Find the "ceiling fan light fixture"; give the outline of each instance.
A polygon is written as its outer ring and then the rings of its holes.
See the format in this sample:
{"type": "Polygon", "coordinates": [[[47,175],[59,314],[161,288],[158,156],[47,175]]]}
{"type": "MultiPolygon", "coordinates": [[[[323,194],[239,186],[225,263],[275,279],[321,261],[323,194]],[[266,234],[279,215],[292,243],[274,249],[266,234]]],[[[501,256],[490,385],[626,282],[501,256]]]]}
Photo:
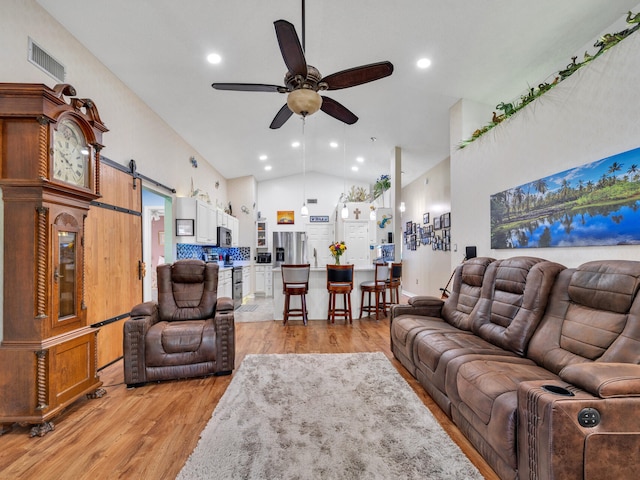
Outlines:
{"type": "Polygon", "coordinates": [[[294,113],[304,116],[312,115],[318,111],[322,104],[322,98],[316,91],[306,88],[302,88],[293,91],[288,94],[287,103],[288,108],[294,113]]]}

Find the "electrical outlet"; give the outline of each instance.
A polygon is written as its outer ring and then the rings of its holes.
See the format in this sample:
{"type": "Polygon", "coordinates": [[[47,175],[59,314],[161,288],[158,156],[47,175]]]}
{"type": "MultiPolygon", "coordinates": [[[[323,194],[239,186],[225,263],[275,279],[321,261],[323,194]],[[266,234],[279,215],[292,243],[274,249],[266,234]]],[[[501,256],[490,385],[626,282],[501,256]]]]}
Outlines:
{"type": "Polygon", "coordinates": [[[416,285],[420,284],[419,283],[419,281],[417,278],[416,280],[416,285]]]}

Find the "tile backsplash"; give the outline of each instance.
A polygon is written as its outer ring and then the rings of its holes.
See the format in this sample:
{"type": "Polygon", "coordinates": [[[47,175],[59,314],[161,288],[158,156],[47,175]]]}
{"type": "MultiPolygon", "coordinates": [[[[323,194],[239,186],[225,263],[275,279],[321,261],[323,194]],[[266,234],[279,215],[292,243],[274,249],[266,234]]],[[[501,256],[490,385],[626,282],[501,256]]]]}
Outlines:
{"type": "Polygon", "coordinates": [[[205,259],[205,253],[224,257],[227,253],[235,261],[251,261],[251,256],[250,247],[239,247],[225,248],[211,247],[199,245],[177,243],[177,259],[205,259]]]}

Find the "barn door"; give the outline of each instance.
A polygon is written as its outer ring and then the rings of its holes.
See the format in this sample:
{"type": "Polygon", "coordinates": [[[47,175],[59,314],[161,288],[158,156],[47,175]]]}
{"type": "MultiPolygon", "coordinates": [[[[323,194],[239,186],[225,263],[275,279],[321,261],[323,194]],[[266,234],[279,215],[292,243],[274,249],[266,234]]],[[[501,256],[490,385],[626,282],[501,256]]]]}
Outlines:
{"type": "Polygon", "coordinates": [[[89,324],[100,329],[98,336],[98,369],[103,367],[122,357],[123,324],[132,308],[142,301],[142,279],[144,267],[142,263],[142,215],[141,182],[133,177],[126,169],[110,162],[101,162],[100,179],[101,198],[92,203],[85,225],[85,298],[89,324]]]}

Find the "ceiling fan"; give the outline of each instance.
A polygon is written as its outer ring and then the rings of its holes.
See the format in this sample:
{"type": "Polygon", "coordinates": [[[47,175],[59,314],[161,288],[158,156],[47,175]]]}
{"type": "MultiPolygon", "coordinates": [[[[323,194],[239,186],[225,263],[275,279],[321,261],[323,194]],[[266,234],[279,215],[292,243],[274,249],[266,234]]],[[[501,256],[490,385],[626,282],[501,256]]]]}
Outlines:
{"type": "MultiPolygon", "coordinates": [[[[319,95],[319,91],[344,89],[377,80],[392,75],[393,65],[387,61],[364,65],[340,71],[324,77],[320,73],[317,68],[307,64],[304,52],[293,24],[285,20],[274,21],[276,35],[284,62],[288,70],[284,79],[285,86],[265,84],[231,83],[213,83],[212,88],[221,90],[288,93],[287,102],[277,113],[270,125],[271,130],[279,128],[295,113],[304,117],[320,110],[333,117],[349,125],[353,124],[359,120],[357,116],[341,104],[329,97],[319,95]]],[[[303,46],[304,44],[304,0],[303,2],[303,46]]]]}

